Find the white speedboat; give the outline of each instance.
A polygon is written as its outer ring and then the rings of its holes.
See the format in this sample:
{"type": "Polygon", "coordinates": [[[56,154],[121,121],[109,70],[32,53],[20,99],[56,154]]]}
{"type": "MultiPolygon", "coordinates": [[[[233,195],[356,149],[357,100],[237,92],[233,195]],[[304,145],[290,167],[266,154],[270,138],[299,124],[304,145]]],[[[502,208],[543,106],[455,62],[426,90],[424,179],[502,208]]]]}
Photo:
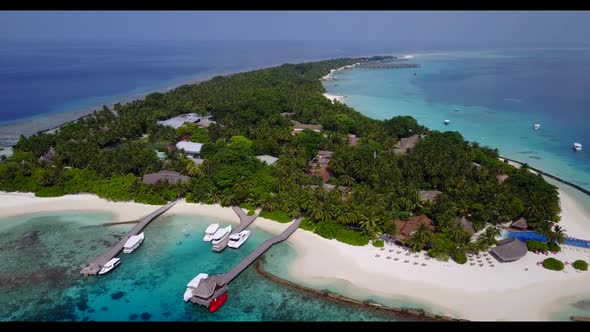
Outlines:
{"type": "Polygon", "coordinates": [[[128,254],[131,253],[141,245],[144,239],[144,234],[143,232],[137,235],[133,236],[132,236],[128,239],[124,245],[124,247],[123,252],[128,254]]]}
{"type": "Polygon", "coordinates": [[[245,230],[238,233],[231,234],[229,239],[228,246],[232,248],[238,248],[247,240],[251,233],[251,231],[249,230],[245,230]]]}
{"type": "Polygon", "coordinates": [[[533,126],[535,130],[537,130],[541,128],[541,124],[535,123],[537,124],[533,124],[535,125],[533,126]]]}
{"type": "Polygon", "coordinates": [[[231,233],[231,229],[232,229],[231,225],[224,228],[218,229],[213,236],[212,242],[210,242],[214,245],[215,245],[222,241],[225,237],[231,233]]]}
{"type": "Polygon", "coordinates": [[[105,263],[105,265],[99,270],[98,274],[102,275],[110,271],[116,267],[120,265],[120,258],[114,258],[105,263]]]}
{"type": "Polygon", "coordinates": [[[208,278],[208,274],[202,273],[200,273],[187,284],[187,288],[185,292],[183,297],[185,302],[190,300],[192,297],[192,291],[197,288],[201,281],[207,278],[208,278]]]}
{"type": "Polygon", "coordinates": [[[205,234],[203,240],[207,242],[208,242],[212,241],[213,237],[213,236],[217,231],[219,228],[219,224],[217,223],[213,223],[215,224],[210,224],[205,231],[205,234]]]}
{"type": "Polygon", "coordinates": [[[447,125],[450,123],[450,120],[444,120],[444,124],[447,125]]]}
{"type": "Polygon", "coordinates": [[[576,151],[581,151],[582,149],[582,145],[579,143],[573,143],[573,150],[576,151]]]}

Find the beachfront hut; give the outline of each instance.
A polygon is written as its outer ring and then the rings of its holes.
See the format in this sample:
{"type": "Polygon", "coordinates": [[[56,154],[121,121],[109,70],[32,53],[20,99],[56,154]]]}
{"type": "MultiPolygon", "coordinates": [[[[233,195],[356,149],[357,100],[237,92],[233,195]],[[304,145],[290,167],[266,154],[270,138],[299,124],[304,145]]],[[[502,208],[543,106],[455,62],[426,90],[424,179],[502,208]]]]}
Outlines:
{"type": "Polygon", "coordinates": [[[329,181],[331,175],[328,169],[328,165],[331,159],[333,152],[331,151],[320,150],[314,158],[310,163],[309,173],[313,175],[318,173],[322,178],[323,182],[325,183],[329,181]]]}
{"type": "Polygon", "coordinates": [[[296,113],[294,112],[284,112],[280,113],[282,115],[280,116],[287,117],[288,117],[296,115],[296,113]]]}
{"type": "Polygon", "coordinates": [[[323,126],[319,124],[303,124],[297,121],[293,120],[291,120],[294,125],[294,130],[293,128],[292,134],[294,135],[306,129],[314,131],[319,133],[323,130],[323,126]]]}
{"type": "Polygon", "coordinates": [[[504,183],[509,177],[508,175],[504,174],[499,174],[501,175],[497,175],[496,178],[499,183],[504,183]]]}
{"type": "Polygon", "coordinates": [[[148,184],[154,184],[160,181],[168,183],[176,183],[180,182],[184,183],[189,181],[190,177],[181,174],[177,172],[168,170],[163,170],[156,173],[145,174],[142,179],[143,183],[148,184]]]}
{"type": "Polygon", "coordinates": [[[203,145],[202,143],[191,142],[189,141],[181,141],[176,144],[176,148],[180,151],[182,151],[187,154],[190,155],[200,155],[201,149],[203,145]]]}
{"type": "Polygon", "coordinates": [[[458,220],[458,221],[461,225],[464,231],[465,230],[469,235],[469,236],[473,236],[474,233],[475,235],[475,230],[472,225],[471,222],[468,221],[465,216],[464,216],[459,219],[458,220]]]}
{"type": "Polygon", "coordinates": [[[422,215],[410,217],[408,220],[395,220],[394,222],[396,226],[398,235],[396,236],[396,240],[401,242],[411,236],[412,233],[422,224],[426,225],[430,230],[434,231],[435,229],[434,222],[429,218],[423,214],[422,215]]]}
{"type": "Polygon", "coordinates": [[[490,253],[500,261],[503,262],[508,262],[515,261],[523,257],[527,254],[527,249],[526,244],[522,241],[516,238],[508,238],[497,242],[497,246],[491,249],[490,253]]]}
{"type": "Polygon", "coordinates": [[[271,165],[275,164],[278,160],[278,158],[268,155],[260,155],[255,157],[257,158],[257,159],[266,164],[271,165]]]}
{"type": "Polygon", "coordinates": [[[524,217],[520,217],[509,226],[515,228],[516,228],[524,230],[528,228],[528,224],[526,219],[524,217]]]}
{"type": "Polygon", "coordinates": [[[432,202],[442,193],[439,191],[420,191],[419,193],[421,201],[427,201],[432,202]]]}
{"type": "Polygon", "coordinates": [[[412,148],[416,145],[418,141],[420,136],[416,134],[409,137],[405,137],[401,138],[399,142],[394,145],[394,152],[397,154],[403,154],[407,153],[408,150],[412,148]]]}
{"type": "Polygon", "coordinates": [[[39,158],[39,162],[42,162],[48,164],[52,164],[56,154],[55,149],[52,147],[50,147],[48,151],[39,158]]]}

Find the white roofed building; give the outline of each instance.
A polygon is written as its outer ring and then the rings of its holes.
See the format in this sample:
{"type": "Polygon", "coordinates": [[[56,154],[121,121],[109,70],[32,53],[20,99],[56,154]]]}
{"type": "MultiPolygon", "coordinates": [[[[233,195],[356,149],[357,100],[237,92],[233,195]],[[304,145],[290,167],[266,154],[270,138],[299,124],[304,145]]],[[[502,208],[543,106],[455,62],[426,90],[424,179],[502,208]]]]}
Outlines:
{"type": "Polygon", "coordinates": [[[203,145],[202,143],[199,143],[187,141],[181,141],[176,144],[176,148],[180,151],[182,151],[187,154],[192,155],[200,155],[201,149],[203,145]]]}
{"type": "Polygon", "coordinates": [[[255,157],[262,162],[267,164],[269,165],[273,165],[278,159],[278,158],[268,155],[260,155],[255,157]]]}
{"type": "Polygon", "coordinates": [[[200,116],[195,113],[186,113],[169,119],[156,122],[160,125],[168,126],[172,127],[176,129],[180,127],[186,123],[198,123],[202,122],[211,123],[215,122],[210,120],[212,116],[200,116]]]}

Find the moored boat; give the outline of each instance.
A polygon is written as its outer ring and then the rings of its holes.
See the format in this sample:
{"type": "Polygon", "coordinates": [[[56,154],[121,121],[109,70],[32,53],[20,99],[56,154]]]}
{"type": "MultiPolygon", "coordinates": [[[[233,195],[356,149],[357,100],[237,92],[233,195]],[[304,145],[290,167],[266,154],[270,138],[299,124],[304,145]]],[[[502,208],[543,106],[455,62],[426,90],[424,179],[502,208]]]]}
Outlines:
{"type": "Polygon", "coordinates": [[[224,228],[219,229],[213,234],[212,239],[212,244],[215,245],[222,241],[223,239],[231,233],[232,226],[231,225],[224,228]]]}
{"type": "Polygon", "coordinates": [[[447,125],[450,123],[450,120],[444,120],[444,124],[447,125]]]}
{"type": "Polygon", "coordinates": [[[212,313],[218,310],[226,301],[228,297],[227,293],[225,293],[223,294],[217,298],[212,300],[212,301],[208,308],[210,313],[212,313]]]}
{"type": "Polygon", "coordinates": [[[238,233],[231,234],[229,239],[228,246],[235,249],[239,248],[243,243],[245,243],[249,236],[250,236],[251,232],[250,230],[245,230],[238,233]]]}
{"type": "Polygon", "coordinates": [[[581,151],[582,149],[582,145],[579,143],[573,143],[573,150],[576,151],[581,151]]]}
{"type": "Polygon", "coordinates": [[[139,247],[142,243],[144,239],[144,232],[140,233],[140,234],[132,236],[128,239],[124,245],[123,253],[131,253],[139,247]]]}
{"type": "Polygon", "coordinates": [[[99,270],[98,274],[101,275],[109,272],[116,267],[120,265],[120,258],[114,258],[105,263],[105,265],[99,270]]]}
{"type": "Polygon", "coordinates": [[[210,224],[205,231],[205,234],[203,240],[207,242],[209,242],[213,240],[213,236],[217,231],[219,228],[219,224],[217,223],[213,223],[215,224],[210,224]]]}
{"type": "Polygon", "coordinates": [[[536,130],[540,129],[541,128],[541,124],[535,123],[537,124],[534,124],[533,128],[536,130]]]}

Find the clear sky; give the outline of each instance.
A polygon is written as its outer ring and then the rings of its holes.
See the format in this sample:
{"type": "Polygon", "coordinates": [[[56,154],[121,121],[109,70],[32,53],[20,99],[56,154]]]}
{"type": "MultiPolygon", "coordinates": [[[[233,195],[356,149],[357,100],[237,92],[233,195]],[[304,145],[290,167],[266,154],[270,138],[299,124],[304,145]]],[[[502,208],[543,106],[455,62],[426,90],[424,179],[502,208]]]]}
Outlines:
{"type": "Polygon", "coordinates": [[[534,42],[586,42],[590,40],[590,11],[382,11],[131,11],[63,11],[2,11],[0,15],[0,40],[21,40],[38,39],[61,40],[75,39],[92,40],[120,39],[127,40],[335,40],[402,40],[452,42],[517,42],[521,41],[534,42]]]}

